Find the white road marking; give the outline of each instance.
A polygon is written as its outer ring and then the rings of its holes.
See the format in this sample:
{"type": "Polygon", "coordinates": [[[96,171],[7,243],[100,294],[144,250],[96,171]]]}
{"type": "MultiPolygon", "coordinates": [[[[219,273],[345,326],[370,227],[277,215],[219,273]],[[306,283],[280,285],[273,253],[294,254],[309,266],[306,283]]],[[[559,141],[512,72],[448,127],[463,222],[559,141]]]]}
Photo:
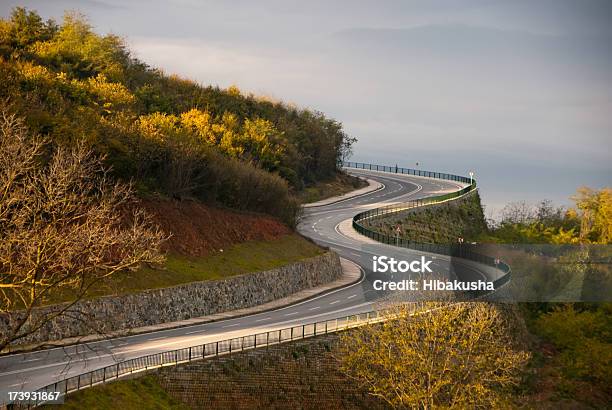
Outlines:
{"type": "Polygon", "coordinates": [[[354,294],[352,295],[347,297],[347,299],[350,299],[357,296],[358,295],[354,294]]]}
{"type": "Polygon", "coordinates": [[[332,305],[340,302],[340,300],[335,300],[337,301],[330,302],[330,305],[332,305]]]}
{"type": "Polygon", "coordinates": [[[317,307],[310,308],[309,311],[315,310],[320,308],[320,306],[315,306],[317,307]]]}
{"type": "Polygon", "coordinates": [[[205,330],[200,329],[202,330],[198,330],[184,333],[187,335],[190,334],[200,333],[204,331],[205,330]]]}
{"type": "Polygon", "coordinates": [[[264,318],[255,320],[255,322],[259,322],[271,319],[271,317],[268,317],[264,318]]]}
{"type": "Polygon", "coordinates": [[[299,312],[291,312],[293,313],[288,313],[284,315],[286,316],[290,316],[295,315],[301,313],[299,312]]]}
{"type": "Polygon", "coordinates": [[[241,323],[234,323],[236,324],[231,324],[223,326],[221,327],[223,328],[234,327],[239,325],[241,323]]]}

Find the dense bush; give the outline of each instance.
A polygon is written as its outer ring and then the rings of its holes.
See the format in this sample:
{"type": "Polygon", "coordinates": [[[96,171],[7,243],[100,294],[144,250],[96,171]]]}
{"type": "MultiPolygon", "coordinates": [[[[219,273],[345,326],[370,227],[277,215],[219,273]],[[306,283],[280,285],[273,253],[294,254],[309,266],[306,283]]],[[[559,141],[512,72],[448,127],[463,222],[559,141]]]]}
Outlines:
{"type": "Polygon", "coordinates": [[[0,98],[9,101],[13,110],[23,117],[31,130],[44,136],[57,145],[71,145],[83,139],[99,153],[105,155],[116,177],[135,180],[141,189],[177,196],[190,195],[217,201],[227,206],[271,213],[292,222],[296,206],[290,198],[290,190],[301,190],[303,186],[335,175],[341,159],[349,153],[354,140],[345,134],[340,123],[322,114],[243,94],[234,86],[226,90],[201,86],[191,81],[163,74],[132,57],[121,39],[114,35],[98,36],[83,17],[74,13],[66,15],[61,25],[43,19],[34,12],[17,7],[8,20],[0,20],[0,98]]]}
{"type": "Polygon", "coordinates": [[[612,336],[611,331],[612,327],[611,304],[596,305],[583,309],[584,305],[577,304],[555,305],[552,310],[538,317],[535,323],[535,328],[537,333],[553,343],[560,351],[559,361],[561,361],[563,370],[569,377],[595,381],[608,386],[612,385],[612,336]]]}

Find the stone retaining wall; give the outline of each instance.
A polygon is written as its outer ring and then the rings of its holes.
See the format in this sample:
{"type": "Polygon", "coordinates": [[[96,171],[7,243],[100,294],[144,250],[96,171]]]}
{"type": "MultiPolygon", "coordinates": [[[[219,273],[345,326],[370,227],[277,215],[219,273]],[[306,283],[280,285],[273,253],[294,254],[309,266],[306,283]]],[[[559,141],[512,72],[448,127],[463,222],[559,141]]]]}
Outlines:
{"type": "Polygon", "coordinates": [[[171,397],[184,403],[193,409],[388,409],[389,408],[383,401],[369,394],[366,389],[340,371],[338,361],[334,356],[338,335],[330,334],[284,344],[241,352],[227,356],[159,369],[155,374],[156,381],[171,397]]]}
{"type": "MultiPolygon", "coordinates": [[[[41,343],[70,337],[115,331],[188,319],[243,308],[251,307],[288,296],[299,291],[334,281],[343,275],[338,255],[330,251],[322,255],[300,261],[271,270],[241,275],[222,280],[195,282],[167,288],[153,289],[133,294],[117,296],[108,296],[80,301],[71,308],[68,313],[49,322],[40,330],[20,340],[19,344],[41,343]]],[[[0,318],[0,333],[4,331],[21,317],[17,311],[8,318],[0,318]]],[[[48,313],[59,309],[62,305],[54,305],[36,310],[33,315],[48,313]]]]}

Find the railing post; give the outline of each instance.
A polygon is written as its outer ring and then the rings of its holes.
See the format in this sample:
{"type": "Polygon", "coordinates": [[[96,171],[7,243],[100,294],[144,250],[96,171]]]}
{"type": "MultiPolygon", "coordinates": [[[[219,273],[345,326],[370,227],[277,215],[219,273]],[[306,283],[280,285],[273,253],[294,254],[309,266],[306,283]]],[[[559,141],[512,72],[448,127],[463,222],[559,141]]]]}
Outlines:
{"type": "Polygon", "coordinates": [[[191,362],[192,358],[192,347],[189,347],[189,356],[188,354],[189,358],[188,361],[191,362]]]}
{"type": "Polygon", "coordinates": [[[218,350],[219,344],[218,340],[216,343],[216,345],[215,356],[218,357],[219,353],[219,348],[218,350]]]}
{"type": "Polygon", "coordinates": [[[329,333],[328,332],[328,322],[326,319],[325,324],[325,334],[329,333]]]}

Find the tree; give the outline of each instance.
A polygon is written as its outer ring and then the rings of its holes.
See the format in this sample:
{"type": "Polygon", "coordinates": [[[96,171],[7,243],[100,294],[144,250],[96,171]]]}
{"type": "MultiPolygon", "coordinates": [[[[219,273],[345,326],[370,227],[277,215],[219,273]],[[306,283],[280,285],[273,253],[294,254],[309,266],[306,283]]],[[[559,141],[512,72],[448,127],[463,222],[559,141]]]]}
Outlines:
{"type": "Polygon", "coordinates": [[[581,240],[589,242],[607,244],[612,242],[612,188],[605,188],[598,191],[587,187],[583,187],[578,190],[577,195],[573,197],[577,206],[581,213],[581,221],[580,234],[581,240]]]}
{"type": "Polygon", "coordinates": [[[46,141],[37,137],[30,137],[21,120],[2,109],[0,113],[0,316],[7,325],[0,337],[0,349],[38,330],[55,317],[65,314],[81,299],[94,284],[121,271],[137,269],[142,263],[154,263],[164,261],[158,250],[165,234],[151,224],[147,216],[132,204],[132,188],[128,185],[111,181],[98,158],[81,143],[74,148],[58,148],[46,157],[46,141]],[[34,308],[53,300],[59,294],[72,296],[72,300],[51,313],[42,313],[34,308]]]}
{"type": "Polygon", "coordinates": [[[503,400],[505,392],[519,382],[519,370],[526,364],[529,355],[518,348],[512,334],[518,322],[515,316],[501,307],[492,304],[476,302],[450,304],[449,302],[428,304],[424,313],[412,316],[406,306],[401,306],[391,311],[389,320],[377,325],[358,328],[343,335],[339,345],[339,357],[341,368],[349,376],[366,386],[372,394],[379,397],[394,407],[424,409],[446,407],[470,408],[499,405],[503,400]]]}

